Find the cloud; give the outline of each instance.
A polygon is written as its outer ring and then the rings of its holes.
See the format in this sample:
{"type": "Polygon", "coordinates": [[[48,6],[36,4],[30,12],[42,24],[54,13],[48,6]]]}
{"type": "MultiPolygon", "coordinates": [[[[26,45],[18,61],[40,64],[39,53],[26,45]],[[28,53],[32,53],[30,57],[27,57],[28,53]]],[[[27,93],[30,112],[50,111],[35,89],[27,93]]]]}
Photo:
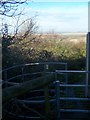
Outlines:
{"type": "MultiPolygon", "coordinates": [[[[64,5],[60,4],[62,3],[56,4],[55,5],[50,3],[49,4],[47,3],[49,2],[41,4],[43,3],[42,2],[40,3],[35,3],[31,4],[26,7],[25,8],[24,13],[26,13],[25,15],[21,17],[21,21],[28,17],[30,18],[31,17],[37,14],[38,15],[36,19],[37,22],[40,28],[39,30],[44,32],[47,31],[53,30],[57,32],[76,32],[78,31],[83,32],[87,32],[88,30],[88,4],[83,5],[79,3],[80,4],[75,5],[71,3],[69,5],[69,3],[64,5]]],[[[11,19],[5,20],[12,25],[15,25],[15,20],[11,19]]]]}
{"type": "Polygon", "coordinates": [[[79,31],[83,32],[87,32],[88,26],[88,7],[86,6],[77,6],[77,10],[76,7],[73,6],[69,7],[67,6],[63,7],[59,6],[61,7],[51,7],[47,9],[38,10],[38,9],[36,10],[39,15],[38,17],[38,21],[39,25],[41,28],[41,30],[46,31],[54,29],[55,31],[60,32],[58,31],[62,32],[60,31],[65,32],[75,32],[79,31]]]}
{"type": "Polygon", "coordinates": [[[89,2],[89,0],[33,0],[33,2],[89,2]]]}

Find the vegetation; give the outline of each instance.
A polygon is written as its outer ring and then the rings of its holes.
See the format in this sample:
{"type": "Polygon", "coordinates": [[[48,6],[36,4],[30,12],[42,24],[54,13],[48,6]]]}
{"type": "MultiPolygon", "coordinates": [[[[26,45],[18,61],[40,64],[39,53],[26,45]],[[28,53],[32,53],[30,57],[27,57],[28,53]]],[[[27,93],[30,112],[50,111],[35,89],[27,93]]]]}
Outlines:
{"type": "Polygon", "coordinates": [[[27,38],[19,39],[17,37],[17,40],[13,42],[10,42],[10,40],[13,41],[13,39],[8,38],[6,41],[7,44],[5,44],[5,38],[3,41],[3,64],[4,62],[3,67],[4,68],[18,64],[32,62],[52,61],[56,61],[67,62],[69,66],[70,64],[70,69],[84,69],[85,67],[86,48],[86,40],[85,35],[76,36],[70,35],[72,36],[57,35],[49,34],[45,35],[31,34],[33,35],[29,35],[27,38]],[[74,40],[77,39],[77,42],[74,40]]]}

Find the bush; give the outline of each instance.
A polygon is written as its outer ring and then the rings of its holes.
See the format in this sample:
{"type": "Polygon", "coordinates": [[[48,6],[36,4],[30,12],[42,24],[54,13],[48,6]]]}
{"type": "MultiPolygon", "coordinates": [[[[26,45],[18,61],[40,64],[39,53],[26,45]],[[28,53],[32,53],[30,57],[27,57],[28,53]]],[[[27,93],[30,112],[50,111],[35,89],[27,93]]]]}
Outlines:
{"type": "Polygon", "coordinates": [[[19,40],[17,40],[17,42],[12,43],[13,40],[9,37],[7,40],[3,40],[3,68],[11,66],[18,64],[30,62],[34,62],[49,61],[56,61],[67,62],[69,65],[69,69],[84,69],[85,67],[86,50],[86,46],[85,41],[81,41],[77,43],[71,42],[68,40],[55,40],[53,39],[47,40],[47,37],[42,39],[41,37],[38,41],[36,37],[36,41],[29,41],[29,36],[27,41],[27,39],[19,40]]]}

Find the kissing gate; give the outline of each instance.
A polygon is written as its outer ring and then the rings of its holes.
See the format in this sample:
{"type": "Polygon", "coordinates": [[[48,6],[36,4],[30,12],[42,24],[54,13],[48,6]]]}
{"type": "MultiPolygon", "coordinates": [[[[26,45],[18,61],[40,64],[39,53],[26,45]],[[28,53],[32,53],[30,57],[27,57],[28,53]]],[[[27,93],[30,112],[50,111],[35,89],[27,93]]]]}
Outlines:
{"type": "Polygon", "coordinates": [[[38,119],[45,120],[89,120],[90,108],[90,31],[87,35],[87,47],[86,66],[86,70],[83,71],[79,70],[78,71],[74,70],[68,70],[68,66],[67,63],[55,62],[34,63],[19,65],[6,69],[1,72],[3,76],[2,86],[3,88],[3,92],[2,96],[3,102],[3,116],[2,120],[9,120],[13,119],[18,120],[40,120],[38,119]],[[79,77],[82,76],[84,77],[79,77]]]}

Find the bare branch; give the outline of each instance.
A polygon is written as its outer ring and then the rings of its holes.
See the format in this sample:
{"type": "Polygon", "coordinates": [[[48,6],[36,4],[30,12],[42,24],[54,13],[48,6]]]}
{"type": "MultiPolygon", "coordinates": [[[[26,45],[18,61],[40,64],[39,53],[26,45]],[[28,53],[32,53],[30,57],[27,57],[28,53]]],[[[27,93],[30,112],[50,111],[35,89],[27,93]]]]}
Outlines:
{"type": "MultiPolygon", "coordinates": [[[[19,37],[20,39],[24,39],[28,37],[29,36],[33,35],[33,33],[35,33],[38,27],[36,24],[35,20],[36,16],[36,14],[34,17],[28,18],[24,20],[21,22],[20,23],[21,17],[22,14],[19,16],[18,17],[16,20],[16,24],[14,32],[14,36],[13,36],[15,39],[19,37]]],[[[22,12],[23,12],[23,11],[22,10],[22,12]]]]}
{"type": "MultiPolygon", "coordinates": [[[[0,15],[2,15],[6,16],[11,17],[15,15],[18,15],[16,14],[15,14],[17,10],[19,5],[26,3],[27,3],[27,0],[1,0],[0,3],[0,15]]],[[[19,13],[18,12],[18,14],[19,14],[19,13]]]]}

